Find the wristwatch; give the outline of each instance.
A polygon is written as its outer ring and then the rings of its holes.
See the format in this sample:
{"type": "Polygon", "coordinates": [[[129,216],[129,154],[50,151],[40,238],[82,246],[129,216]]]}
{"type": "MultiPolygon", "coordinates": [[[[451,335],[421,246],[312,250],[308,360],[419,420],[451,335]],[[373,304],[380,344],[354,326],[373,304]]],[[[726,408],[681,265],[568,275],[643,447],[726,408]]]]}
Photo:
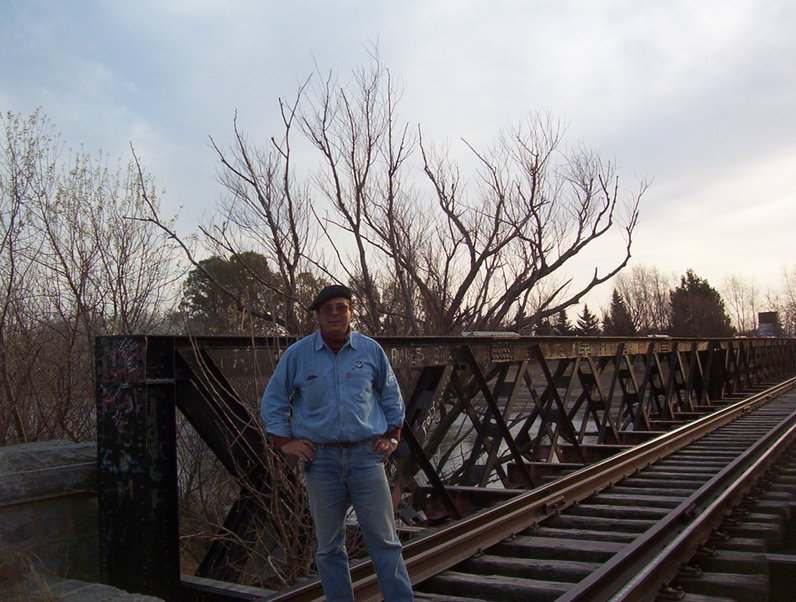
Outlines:
{"type": "Polygon", "coordinates": [[[399,443],[399,441],[395,438],[394,437],[388,439],[392,445],[396,446],[397,447],[399,443]]]}

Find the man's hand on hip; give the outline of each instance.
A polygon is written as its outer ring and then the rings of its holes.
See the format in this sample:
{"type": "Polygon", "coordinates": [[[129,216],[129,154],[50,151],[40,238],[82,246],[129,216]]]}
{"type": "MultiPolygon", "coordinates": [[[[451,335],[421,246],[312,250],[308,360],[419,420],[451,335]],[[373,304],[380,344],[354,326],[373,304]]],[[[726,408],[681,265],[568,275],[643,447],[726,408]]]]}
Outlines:
{"type": "Polygon", "coordinates": [[[284,454],[296,456],[304,461],[312,461],[315,456],[315,446],[309,439],[291,439],[290,441],[282,445],[280,449],[284,454]]]}
{"type": "Polygon", "coordinates": [[[372,448],[374,452],[383,454],[385,462],[389,458],[392,453],[397,449],[398,445],[396,440],[385,437],[377,437],[374,442],[372,448]]]}

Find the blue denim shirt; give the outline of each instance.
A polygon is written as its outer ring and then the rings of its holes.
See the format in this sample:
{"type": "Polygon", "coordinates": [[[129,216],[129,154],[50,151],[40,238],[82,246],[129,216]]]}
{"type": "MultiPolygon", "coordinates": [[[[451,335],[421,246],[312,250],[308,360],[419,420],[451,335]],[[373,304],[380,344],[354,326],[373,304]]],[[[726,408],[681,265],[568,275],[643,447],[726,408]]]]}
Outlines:
{"type": "Polygon", "coordinates": [[[404,405],[396,379],[385,352],[377,342],[367,336],[354,332],[336,355],[327,347],[319,331],[292,344],[284,353],[263,393],[260,413],[267,432],[273,435],[295,438],[305,438],[317,443],[354,442],[384,434],[389,429],[402,426],[404,418],[404,405]]]}

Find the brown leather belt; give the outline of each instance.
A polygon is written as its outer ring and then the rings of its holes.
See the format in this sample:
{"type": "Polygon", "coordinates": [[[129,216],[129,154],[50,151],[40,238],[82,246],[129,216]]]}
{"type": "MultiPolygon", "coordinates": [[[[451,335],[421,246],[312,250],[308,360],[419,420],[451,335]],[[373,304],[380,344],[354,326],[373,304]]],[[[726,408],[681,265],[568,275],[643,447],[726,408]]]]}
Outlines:
{"type": "Polygon", "coordinates": [[[319,443],[315,443],[316,446],[326,447],[349,448],[357,445],[364,444],[370,442],[374,440],[374,438],[370,438],[354,442],[333,442],[319,443]]]}

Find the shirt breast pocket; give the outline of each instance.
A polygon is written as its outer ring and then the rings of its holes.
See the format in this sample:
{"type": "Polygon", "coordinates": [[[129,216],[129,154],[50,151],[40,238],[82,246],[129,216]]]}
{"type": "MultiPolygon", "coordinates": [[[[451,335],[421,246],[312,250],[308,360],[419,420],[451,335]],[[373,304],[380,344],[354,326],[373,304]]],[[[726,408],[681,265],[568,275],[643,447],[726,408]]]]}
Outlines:
{"type": "Polygon", "coordinates": [[[324,379],[311,375],[299,383],[298,388],[303,402],[308,412],[314,412],[320,410],[324,405],[325,399],[333,393],[324,385],[324,379]]]}

